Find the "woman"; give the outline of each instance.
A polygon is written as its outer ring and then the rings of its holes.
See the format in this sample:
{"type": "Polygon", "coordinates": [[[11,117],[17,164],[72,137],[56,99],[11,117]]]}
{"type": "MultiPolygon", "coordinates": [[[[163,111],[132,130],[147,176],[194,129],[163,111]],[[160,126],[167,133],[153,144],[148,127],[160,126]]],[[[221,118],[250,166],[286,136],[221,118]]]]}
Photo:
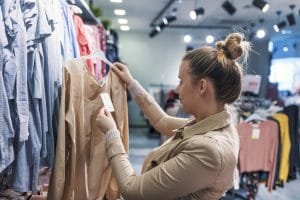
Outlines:
{"type": "Polygon", "coordinates": [[[132,76],[125,65],[117,63],[111,68],[128,86],[136,101],[153,126],[161,133],[172,137],[159,147],[149,154],[144,163],[142,175],[136,176],[123,148],[119,132],[110,113],[101,109],[97,119],[97,124],[106,135],[106,140],[107,155],[111,165],[113,173],[117,180],[122,195],[126,200],[137,199],[161,200],[172,199],[202,199],[207,200],[220,198],[228,189],[232,187],[234,171],[237,162],[239,146],[238,136],[227,111],[225,105],[233,103],[239,96],[241,91],[242,69],[236,60],[244,56],[247,57],[250,48],[250,44],[244,40],[243,34],[237,33],[231,33],[222,41],[217,42],[216,47],[204,47],[188,52],[183,58],[179,70],[179,76],[180,82],[177,88],[182,108],[185,112],[190,114],[194,117],[189,120],[168,116],[132,76]]]}

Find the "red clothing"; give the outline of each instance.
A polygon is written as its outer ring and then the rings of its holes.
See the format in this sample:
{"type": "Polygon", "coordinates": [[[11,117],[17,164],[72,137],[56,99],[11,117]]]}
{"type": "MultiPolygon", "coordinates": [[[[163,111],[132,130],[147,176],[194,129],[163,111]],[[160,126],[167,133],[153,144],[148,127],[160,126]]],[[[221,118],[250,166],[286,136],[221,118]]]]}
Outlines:
{"type": "MultiPolygon", "coordinates": [[[[80,55],[82,56],[89,55],[91,52],[88,41],[86,32],[85,32],[83,20],[78,15],[74,14],[73,15],[73,20],[76,33],[77,39],[79,45],[80,55]]],[[[88,68],[92,75],[95,75],[94,68],[94,66],[92,60],[88,59],[87,62],[88,68]]]]}
{"type": "Polygon", "coordinates": [[[278,143],[278,133],[279,135],[278,125],[272,121],[268,120],[257,124],[250,124],[243,122],[238,125],[237,129],[239,134],[240,142],[239,162],[239,166],[240,172],[245,172],[264,171],[268,171],[269,173],[268,183],[267,183],[269,191],[273,191],[272,190],[275,174],[278,143]]]}

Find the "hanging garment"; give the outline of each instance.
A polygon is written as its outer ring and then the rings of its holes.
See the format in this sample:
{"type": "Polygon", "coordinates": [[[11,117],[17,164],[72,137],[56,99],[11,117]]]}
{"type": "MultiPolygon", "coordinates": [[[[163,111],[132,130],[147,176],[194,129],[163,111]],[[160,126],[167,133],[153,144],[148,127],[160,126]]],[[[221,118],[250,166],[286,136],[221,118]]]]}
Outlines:
{"type": "Polygon", "coordinates": [[[254,200],[256,199],[257,191],[258,193],[259,179],[259,173],[257,172],[247,172],[249,173],[245,173],[246,177],[246,181],[247,195],[247,200],[254,200]]]}
{"type": "Polygon", "coordinates": [[[278,145],[278,126],[275,121],[268,120],[257,124],[250,124],[243,122],[238,125],[237,128],[239,135],[240,141],[239,164],[240,172],[250,172],[262,170],[269,172],[268,184],[268,190],[272,191],[274,180],[275,173],[276,169],[277,151],[278,145]]]}
{"type": "Polygon", "coordinates": [[[289,160],[290,164],[289,175],[289,179],[293,180],[297,179],[297,168],[300,167],[300,160],[298,132],[299,124],[299,120],[298,115],[299,117],[298,111],[299,113],[298,106],[294,105],[291,105],[284,108],[284,113],[288,115],[289,121],[289,128],[290,134],[291,148],[289,160]]]}
{"type": "MultiPolygon", "coordinates": [[[[276,189],[277,185],[278,186],[282,187],[283,185],[283,180],[280,180],[279,176],[280,172],[281,155],[282,149],[281,133],[281,129],[280,124],[276,119],[269,117],[268,118],[268,119],[273,121],[277,124],[279,133],[278,136],[278,144],[277,153],[276,164],[274,180],[273,185],[273,189],[276,189]]],[[[267,175],[265,176],[268,177],[268,172],[263,172],[267,175]]]]}
{"type": "Polygon", "coordinates": [[[116,199],[118,196],[118,188],[114,178],[111,175],[111,170],[106,156],[105,143],[105,136],[96,125],[96,119],[100,109],[104,106],[99,94],[106,91],[111,97],[115,110],[112,114],[116,122],[118,128],[122,134],[122,139],[126,150],[128,150],[128,131],[127,102],[125,86],[112,71],[108,75],[108,79],[105,85],[101,87],[88,70],[85,60],[81,59],[76,59],[65,63],[64,69],[64,78],[62,87],[61,106],[59,118],[59,127],[57,141],[55,164],[49,187],[48,200],[62,200],[69,199],[79,200],[102,199],[106,195],[108,199],[116,199]]]}
{"type": "Polygon", "coordinates": [[[275,118],[279,123],[280,127],[281,145],[281,156],[280,163],[277,163],[280,165],[279,174],[279,180],[283,181],[283,183],[287,182],[289,171],[289,159],[291,147],[291,143],[290,139],[289,132],[288,115],[282,113],[278,113],[273,116],[274,120],[275,118]]]}
{"type": "MultiPolygon", "coordinates": [[[[84,28],[84,23],[80,16],[73,14],[73,21],[75,28],[77,39],[79,45],[80,55],[82,56],[89,55],[91,52],[92,54],[88,41],[86,31],[84,28]]],[[[93,62],[89,59],[87,62],[88,68],[92,75],[95,75],[93,62]]]]}
{"type": "MultiPolygon", "coordinates": [[[[13,143],[14,135],[15,135],[13,127],[11,120],[9,105],[9,104],[6,93],[3,77],[3,71],[4,51],[2,43],[3,40],[0,40],[0,94],[0,173],[8,167],[13,161],[15,157],[14,156],[13,143]]],[[[1,9],[0,11],[0,16],[1,14],[1,9]]]]}
{"type": "Polygon", "coordinates": [[[79,57],[80,56],[79,47],[77,41],[76,34],[73,21],[72,18],[72,14],[66,1],[61,1],[61,5],[63,13],[64,34],[63,44],[63,48],[65,52],[64,55],[64,60],[68,60],[79,57]]]}

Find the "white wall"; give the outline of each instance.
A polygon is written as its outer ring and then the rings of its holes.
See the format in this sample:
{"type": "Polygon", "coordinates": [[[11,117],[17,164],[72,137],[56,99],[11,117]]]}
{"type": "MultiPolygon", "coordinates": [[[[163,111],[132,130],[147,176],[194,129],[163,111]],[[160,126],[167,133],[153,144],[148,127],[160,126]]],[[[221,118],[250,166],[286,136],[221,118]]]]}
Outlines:
{"type": "Polygon", "coordinates": [[[178,70],[180,63],[181,59],[185,52],[185,45],[182,40],[182,35],[175,33],[165,33],[159,34],[153,38],[149,38],[148,32],[119,32],[119,51],[120,57],[123,62],[127,63],[132,73],[137,80],[141,82],[145,86],[151,83],[161,83],[162,80],[164,84],[177,84],[177,80],[178,70]]]}
{"type": "MultiPolygon", "coordinates": [[[[166,32],[157,35],[153,38],[149,38],[148,32],[119,32],[119,54],[122,61],[127,64],[133,76],[145,87],[147,87],[151,84],[159,84],[161,83],[171,85],[177,85],[178,81],[178,71],[181,60],[185,52],[185,45],[182,39],[182,34],[165,30],[166,32]]],[[[134,101],[128,102],[129,114],[129,119],[130,125],[145,125],[145,121],[141,116],[140,111],[134,101]]]]}

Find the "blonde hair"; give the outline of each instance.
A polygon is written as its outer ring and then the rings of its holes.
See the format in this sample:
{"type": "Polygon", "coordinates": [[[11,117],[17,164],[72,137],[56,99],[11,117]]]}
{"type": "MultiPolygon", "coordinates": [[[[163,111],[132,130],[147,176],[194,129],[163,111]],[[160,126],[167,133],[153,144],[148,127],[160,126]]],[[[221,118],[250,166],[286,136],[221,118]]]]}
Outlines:
{"type": "Polygon", "coordinates": [[[220,41],[216,42],[216,48],[212,47],[204,47],[188,52],[183,58],[183,60],[188,61],[190,65],[190,72],[193,77],[193,80],[196,81],[200,79],[205,77],[209,78],[213,81],[216,93],[216,97],[218,100],[228,104],[233,103],[239,96],[241,92],[242,82],[242,65],[237,61],[241,61],[245,62],[247,60],[251,46],[249,42],[244,40],[244,34],[236,32],[235,33],[231,33],[226,37],[224,41],[220,41]]]}

